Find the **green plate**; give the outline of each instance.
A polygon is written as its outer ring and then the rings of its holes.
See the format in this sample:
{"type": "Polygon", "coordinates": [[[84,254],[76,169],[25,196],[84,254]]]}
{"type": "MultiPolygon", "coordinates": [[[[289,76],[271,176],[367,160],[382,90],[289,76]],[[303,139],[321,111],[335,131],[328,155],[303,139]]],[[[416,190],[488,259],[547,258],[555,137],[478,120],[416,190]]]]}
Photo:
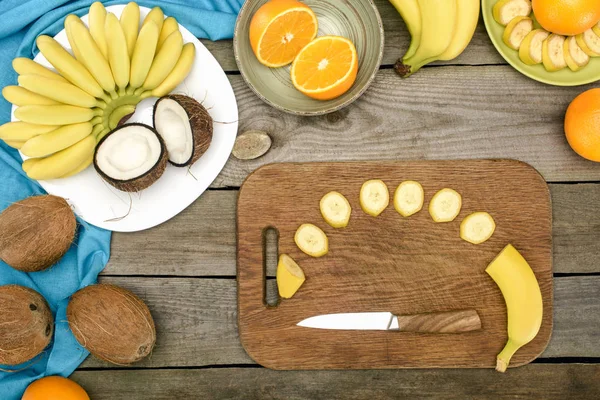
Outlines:
{"type": "Polygon", "coordinates": [[[384,38],[382,22],[376,7],[371,0],[304,0],[303,2],[312,8],[318,19],[318,36],[329,35],[339,35],[350,39],[356,47],[359,63],[356,81],[349,91],[334,100],[322,101],[309,98],[295,89],[290,79],[290,66],[279,68],[269,68],[259,63],[252,50],[249,39],[249,27],[252,16],[268,0],[247,0],[240,11],[234,32],[234,48],[235,58],[239,69],[248,86],[264,101],[274,107],[286,112],[301,115],[321,115],[341,109],[356,100],[368,87],[378,71],[383,54],[384,38]]]}
{"type": "Polygon", "coordinates": [[[497,50],[510,65],[523,74],[533,79],[547,84],[559,86],[576,86],[591,83],[600,80],[600,57],[591,59],[588,65],[575,73],[568,68],[554,72],[549,72],[541,65],[530,66],[523,63],[519,57],[518,52],[505,45],[502,39],[504,27],[496,22],[493,17],[492,11],[493,7],[497,0],[482,0],[482,11],[483,17],[488,34],[497,50]]]}

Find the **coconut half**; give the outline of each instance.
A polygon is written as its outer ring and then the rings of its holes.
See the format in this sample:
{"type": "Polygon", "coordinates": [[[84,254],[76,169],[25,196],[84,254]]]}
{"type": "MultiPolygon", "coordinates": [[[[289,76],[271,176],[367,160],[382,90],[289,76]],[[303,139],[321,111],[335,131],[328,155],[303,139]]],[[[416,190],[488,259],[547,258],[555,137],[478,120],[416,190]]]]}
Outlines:
{"type": "Polygon", "coordinates": [[[152,127],[137,123],[130,123],[118,127],[103,138],[97,145],[94,157],[94,167],[103,179],[117,189],[128,192],[137,192],[147,188],[160,178],[166,168],[167,158],[167,151],[164,141],[152,127]]]}
{"type": "Polygon", "coordinates": [[[192,165],[208,150],[213,136],[213,121],[207,110],[197,101],[192,97],[181,95],[169,95],[161,98],[156,102],[154,107],[153,124],[158,133],[164,139],[168,152],[169,162],[178,167],[183,167],[192,165]]]}

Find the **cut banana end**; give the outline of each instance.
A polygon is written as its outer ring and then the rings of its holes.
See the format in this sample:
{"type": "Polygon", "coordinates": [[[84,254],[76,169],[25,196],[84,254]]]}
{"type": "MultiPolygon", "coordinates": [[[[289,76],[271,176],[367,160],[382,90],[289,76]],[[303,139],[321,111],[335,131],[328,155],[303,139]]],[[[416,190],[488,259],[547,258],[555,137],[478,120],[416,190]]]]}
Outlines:
{"type": "Polygon", "coordinates": [[[394,206],[397,212],[404,217],[408,217],[420,211],[422,208],[424,201],[424,191],[420,183],[413,181],[404,181],[397,188],[394,195],[394,206]]]}
{"type": "Polygon", "coordinates": [[[457,217],[460,212],[462,205],[462,198],[460,194],[454,190],[449,188],[444,188],[436,193],[429,203],[429,212],[434,222],[451,222],[457,217]]]}
{"type": "Polygon", "coordinates": [[[591,57],[600,57],[600,36],[595,33],[594,30],[590,29],[581,34],[580,34],[575,37],[578,44],[585,53],[591,57]]]}
{"type": "Polygon", "coordinates": [[[301,251],[310,256],[315,257],[320,257],[326,255],[328,252],[328,239],[325,233],[318,227],[312,224],[303,224],[297,229],[294,239],[296,244],[301,251]]]}
{"type": "Polygon", "coordinates": [[[347,226],[349,222],[351,214],[351,207],[349,201],[341,193],[333,191],[324,195],[320,202],[320,210],[323,217],[328,224],[335,228],[342,228],[347,226]]]}
{"type": "Polygon", "coordinates": [[[288,299],[291,298],[295,294],[305,281],[305,276],[303,271],[297,263],[292,258],[285,254],[282,254],[279,259],[276,275],[278,290],[280,297],[288,299]]]}
{"type": "Polygon", "coordinates": [[[575,72],[586,66],[590,60],[590,56],[585,53],[578,44],[575,37],[570,37],[566,39],[564,46],[564,57],[567,64],[570,69],[575,72]]]}
{"type": "Polygon", "coordinates": [[[518,51],[524,39],[533,29],[533,20],[528,17],[519,16],[510,21],[506,27],[503,36],[503,40],[506,45],[511,48],[518,51]]]}
{"type": "Polygon", "coordinates": [[[381,214],[386,209],[389,204],[389,192],[385,183],[380,180],[369,180],[362,185],[360,193],[360,201],[361,207],[365,213],[375,217],[381,214]]]}
{"type": "Polygon", "coordinates": [[[506,25],[510,22],[516,17],[525,17],[530,15],[532,10],[532,6],[530,0],[500,0],[494,5],[493,10],[493,17],[498,23],[502,25],[506,25]]]}
{"type": "Polygon", "coordinates": [[[549,72],[553,72],[561,70],[567,67],[567,64],[564,55],[564,51],[565,37],[556,34],[552,34],[543,42],[542,53],[542,59],[545,69],[549,72]]]}
{"type": "Polygon", "coordinates": [[[467,242],[474,244],[479,244],[488,240],[493,234],[496,227],[495,222],[489,213],[485,212],[476,212],[466,217],[462,222],[460,228],[460,237],[467,242]]]}
{"type": "Polygon", "coordinates": [[[534,65],[541,64],[543,59],[542,52],[543,43],[548,37],[550,33],[542,29],[535,29],[528,34],[523,40],[519,49],[519,56],[522,62],[528,65],[534,65]]]}

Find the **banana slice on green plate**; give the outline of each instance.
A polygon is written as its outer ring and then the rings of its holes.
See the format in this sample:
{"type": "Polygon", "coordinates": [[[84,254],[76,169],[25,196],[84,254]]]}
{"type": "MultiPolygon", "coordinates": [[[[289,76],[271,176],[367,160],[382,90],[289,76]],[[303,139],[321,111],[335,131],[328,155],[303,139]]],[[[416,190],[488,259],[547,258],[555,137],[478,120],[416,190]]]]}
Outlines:
{"type": "Polygon", "coordinates": [[[528,17],[519,16],[510,21],[506,27],[503,36],[503,40],[506,45],[515,50],[519,50],[520,47],[524,39],[533,29],[533,20],[528,17]]]}
{"type": "Polygon", "coordinates": [[[553,72],[558,71],[567,67],[567,64],[564,55],[564,51],[565,37],[560,35],[552,34],[543,42],[542,51],[542,59],[545,69],[549,72],[553,72]]]}
{"type": "Polygon", "coordinates": [[[510,22],[515,18],[520,16],[525,17],[530,15],[532,11],[532,3],[528,0],[500,0],[494,5],[493,10],[493,16],[496,21],[497,22],[502,25],[506,25],[510,22]]]}
{"type": "Polygon", "coordinates": [[[541,64],[543,59],[542,52],[543,43],[548,37],[550,33],[542,29],[535,29],[528,34],[524,39],[519,49],[519,57],[522,62],[528,65],[534,65],[541,64]]]}
{"type": "Polygon", "coordinates": [[[587,54],[591,57],[600,57],[600,36],[596,34],[593,29],[589,29],[583,33],[576,36],[576,40],[578,44],[583,50],[587,54]]]}
{"type": "Polygon", "coordinates": [[[575,72],[584,67],[588,64],[590,60],[590,56],[585,53],[578,44],[575,37],[568,37],[565,42],[564,47],[564,57],[567,64],[570,69],[575,72]]]}

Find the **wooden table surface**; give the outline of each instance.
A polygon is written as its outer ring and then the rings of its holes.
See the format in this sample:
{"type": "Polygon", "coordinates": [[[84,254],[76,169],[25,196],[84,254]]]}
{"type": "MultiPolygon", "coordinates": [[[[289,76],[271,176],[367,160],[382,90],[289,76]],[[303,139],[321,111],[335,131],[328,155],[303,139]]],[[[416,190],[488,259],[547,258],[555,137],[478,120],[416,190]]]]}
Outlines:
{"type": "Polygon", "coordinates": [[[231,41],[204,42],[227,72],[239,104],[239,133],[255,128],[270,133],[274,145],[265,156],[249,162],[231,158],[209,191],[182,213],[161,226],[140,233],[114,233],[110,261],[99,280],[118,284],[131,290],[147,302],[156,321],[158,333],[157,347],[150,358],[130,368],[115,367],[90,356],[73,376],[95,400],[136,399],[418,399],[598,399],[600,391],[600,164],[583,160],[567,146],[562,125],[566,107],[576,95],[594,86],[562,88],[545,85],[528,79],[507,65],[491,44],[482,22],[465,53],[449,63],[429,66],[408,79],[400,80],[391,67],[408,45],[409,37],[403,22],[387,0],[376,0],[385,25],[386,43],[382,68],[365,96],[345,109],[325,116],[306,118],[285,114],[267,106],[247,88],[235,65],[231,41]],[[275,162],[365,160],[458,159],[468,158],[510,158],[524,161],[536,167],[550,185],[553,206],[554,268],[554,329],[551,342],[540,358],[526,366],[510,370],[505,374],[479,369],[327,371],[272,371],[256,365],[242,349],[237,332],[235,211],[238,189],[247,175],[262,165],[275,162]]]}

